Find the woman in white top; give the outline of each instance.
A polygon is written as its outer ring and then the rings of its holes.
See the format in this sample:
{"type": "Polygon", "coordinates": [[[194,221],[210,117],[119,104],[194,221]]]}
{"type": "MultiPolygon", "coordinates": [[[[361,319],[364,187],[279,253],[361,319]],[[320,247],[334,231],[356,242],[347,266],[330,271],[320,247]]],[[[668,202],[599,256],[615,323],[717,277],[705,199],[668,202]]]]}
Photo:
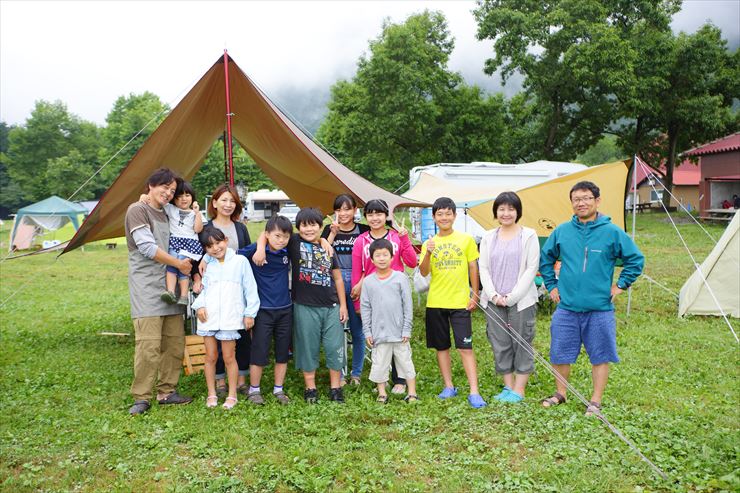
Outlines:
{"type": "Polygon", "coordinates": [[[504,402],[517,403],[524,399],[525,389],[529,376],[534,370],[534,357],[519,343],[519,337],[531,345],[535,334],[535,324],[537,293],[534,281],[539,265],[539,242],[535,230],[517,224],[522,215],[522,202],[515,192],[503,192],[494,201],[493,214],[501,226],[488,232],[483,236],[480,246],[480,278],[483,288],[481,303],[486,313],[487,323],[487,335],[493,349],[496,372],[502,376],[505,385],[503,391],[494,398],[504,402]]]}

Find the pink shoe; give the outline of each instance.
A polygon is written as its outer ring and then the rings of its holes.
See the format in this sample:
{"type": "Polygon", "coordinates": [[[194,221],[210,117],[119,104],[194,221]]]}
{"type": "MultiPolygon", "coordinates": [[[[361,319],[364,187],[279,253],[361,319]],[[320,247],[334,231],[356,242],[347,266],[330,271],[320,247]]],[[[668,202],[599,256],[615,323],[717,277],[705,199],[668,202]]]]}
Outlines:
{"type": "Polygon", "coordinates": [[[208,395],[206,401],[206,407],[209,408],[213,408],[217,406],[218,402],[218,397],[215,395],[208,395]]]}
{"type": "Polygon", "coordinates": [[[233,408],[237,403],[238,401],[236,397],[227,397],[222,407],[225,409],[229,410],[233,408]]]}

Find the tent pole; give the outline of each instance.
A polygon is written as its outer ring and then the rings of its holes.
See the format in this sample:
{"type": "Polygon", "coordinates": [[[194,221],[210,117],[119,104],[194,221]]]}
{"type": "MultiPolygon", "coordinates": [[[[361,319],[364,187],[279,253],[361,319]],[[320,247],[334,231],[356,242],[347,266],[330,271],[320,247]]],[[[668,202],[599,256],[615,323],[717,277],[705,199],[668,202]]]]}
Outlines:
{"type": "Polygon", "coordinates": [[[225,83],[226,105],[227,138],[228,160],[228,177],[230,186],[234,186],[233,152],[232,143],[232,136],[231,121],[232,115],[230,107],[230,97],[229,74],[228,68],[229,58],[226,50],[224,50],[224,69],[225,83]]]}
{"type": "MultiPolygon", "coordinates": [[[[632,202],[632,230],[631,234],[633,242],[635,240],[636,230],[636,217],[637,195],[637,176],[636,172],[637,166],[637,158],[636,154],[633,155],[632,170],[633,193],[632,202]]],[[[628,289],[627,317],[629,316],[631,307],[632,293],[632,288],[631,285],[628,289]]]]}

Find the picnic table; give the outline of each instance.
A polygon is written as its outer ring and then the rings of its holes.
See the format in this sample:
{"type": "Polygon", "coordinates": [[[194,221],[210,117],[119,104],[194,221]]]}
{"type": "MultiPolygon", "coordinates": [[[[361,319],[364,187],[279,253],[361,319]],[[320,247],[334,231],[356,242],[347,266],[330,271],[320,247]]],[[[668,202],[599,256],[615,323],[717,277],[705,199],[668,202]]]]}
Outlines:
{"type": "Polygon", "coordinates": [[[715,209],[708,209],[704,210],[700,216],[700,219],[714,221],[731,221],[738,209],[730,208],[726,209],[720,208],[715,209]]]}

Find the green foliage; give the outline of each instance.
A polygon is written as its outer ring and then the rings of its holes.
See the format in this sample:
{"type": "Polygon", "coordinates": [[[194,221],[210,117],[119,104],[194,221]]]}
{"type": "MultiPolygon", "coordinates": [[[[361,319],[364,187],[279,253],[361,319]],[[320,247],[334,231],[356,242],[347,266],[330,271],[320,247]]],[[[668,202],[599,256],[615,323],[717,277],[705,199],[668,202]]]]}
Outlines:
{"type": "Polygon", "coordinates": [[[23,198],[21,190],[18,184],[12,180],[7,171],[7,154],[9,143],[9,133],[13,127],[4,122],[0,121],[0,217],[4,218],[7,217],[16,210],[23,204],[23,198]]]}
{"type": "Polygon", "coordinates": [[[627,2],[619,0],[552,0],[548,1],[490,0],[481,2],[474,13],[478,23],[478,39],[493,39],[495,56],[485,62],[485,71],[490,74],[500,69],[504,80],[516,73],[523,73],[526,99],[519,102],[517,114],[530,133],[521,144],[526,144],[524,154],[533,157],[567,160],[594,144],[612,121],[612,108],[615,94],[633,91],[636,84],[636,75],[632,69],[637,60],[630,40],[638,27],[647,25],[654,29],[669,30],[670,15],[679,9],[676,0],[627,2]]]}
{"type": "Polygon", "coordinates": [[[160,101],[159,97],[148,91],[142,93],[119,97],[115,102],[113,107],[106,117],[106,125],[102,133],[103,145],[99,153],[99,159],[102,164],[115,156],[102,172],[96,192],[101,192],[106,189],[152,133],[164,119],[169,111],[169,107],[160,101]]]}
{"type": "Polygon", "coordinates": [[[616,136],[610,135],[605,135],[598,141],[584,152],[576,157],[575,162],[585,164],[590,166],[613,162],[628,158],[618,145],[616,136]]]}
{"type": "MultiPolygon", "coordinates": [[[[25,125],[12,128],[8,136],[8,150],[4,160],[9,177],[22,193],[22,198],[25,203],[40,200],[57,191],[62,184],[46,181],[47,170],[51,163],[70,154],[73,149],[77,151],[76,157],[83,160],[76,164],[83,167],[94,162],[99,138],[99,129],[95,124],[84,121],[68,112],[65,104],[59,101],[53,103],[38,101],[25,125]]],[[[88,176],[78,178],[78,184],[88,176]]],[[[75,167],[75,163],[69,165],[75,167]]]]}
{"type": "MultiPolygon", "coordinates": [[[[378,405],[367,379],[359,388],[346,387],[347,404],[339,407],[326,400],[328,376],[323,368],[316,374],[322,400],[314,407],[301,402],[302,378],[290,363],[285,388],[295,402],[283,408],[268,395],[265,407],[250,406],[242,400],[232,412],[205,409],[206,390],[202,374],[181,378],[179,390],[196,398],[190,406],[153,407],[148,415],[133,419],[127,415],[134,348],[133,337],[100,336],[101,331],[133,333],[129,313],[125,247],[109,250],[95,245],[58,257],[43,255],[4,262],[0,309],[3,356],[0,360],[0,491],[205,491],[306,492],[347,491],[626,492],[738,491],[740,487],[737,406],[740,400],[738,348],[723,321],[715,317],[676,318],[676,299],[643,277],[633,285],[632,314],[625,315],[626,295],[617,298],[618,342],[622,363],[612,366],[604,403],[604,414],[670,476],[663,482],[598,420],[583,418],[583,407],[572,395],[565,405],[546,411],[537,401],[553,392],[553,378],[538,364],[523,405],[503,405],[490,398],[500,390],[480,311],[474,313],[473,328],[481,392],[491,405],[481,410],[470,409],[463,396],[446,401],[435,399],[441,385],[434,352],[425,347],[423,306],[415,306],[412,342],[421,403],[409,406],[393,395],[388,405],[378,405]]],[[[637,216],[637,241],[647,258],[646,273],[676,293],[693,268],[664,213],[637,216]]],[[[712,243],[695,225],[679,224],[682,234],[699,261],[712,249],[712,243]]],[[[541,354],[548,355],[550,316],[540,309],[534,346],[541,354]]],[[[587,355],[581,354],[570,381],[586,394],[591,384],[587,355]]],[[[464,396],[467,386],[459,358],[453,353],[453,378],[464,396]]],[[[272,385],[272,367],[266,368],[263,389],[272,385]]],[[[718,237],[723,227],[707,225],[710,233],[718,237]]],[[[7,245],[7,224],[0,238],[7,245]]]]}
{"type": "MultiPolygon", "coordinates": [[[[216,187],[228,180],[226,172],[228,159],[225,157],[223,137],[214,142],[203,163],[193,178],[192,183],[202,207],[204,203],[203,198],[211,194],[216,187]]],[[[233,142],[233,158],[235,183],[244,185],[248,190],[271,189],[276,188],[275,184],[267,177],[254,161],[238,143],[233,142]]],[[[241,197],[242,201],[247,197],[241,197]]]]}
{"type": "Polygon", "coordinates": [[[505,121],[505,106],[501,97],[486,97],[479,88],[465,86],[459,74],[449,71],[447,64],[455,42],[450,37],[445,18],[440,12],[425,12],[410,16],[403,24],[384,23],[382,33],[369,44],[369,55],[360,58],[354,78],[350,81],[340,81],[333,86],[327,117],[316,135],[338,159],[368,179],[385,188],[394,189],[406,182],[411,167],[432,163],[490,159],[504,161],[508,148],[505,121]]]}

